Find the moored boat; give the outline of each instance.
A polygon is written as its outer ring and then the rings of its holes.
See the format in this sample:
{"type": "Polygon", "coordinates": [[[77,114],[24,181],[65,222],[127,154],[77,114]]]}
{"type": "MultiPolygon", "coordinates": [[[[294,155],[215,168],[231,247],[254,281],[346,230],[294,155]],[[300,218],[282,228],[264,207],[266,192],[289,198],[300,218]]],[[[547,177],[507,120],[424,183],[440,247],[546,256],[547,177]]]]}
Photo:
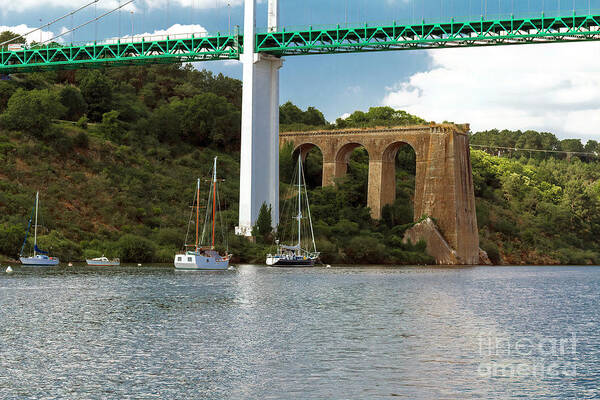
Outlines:
{"type": "Polygon", "coordinates": [[[90,259],[86,259],[86,261],[87,265],[92,266],[119,266],[120,264],[120,259],[116,258],[112,260],[110,260],[106,257],[104,255],[101,257],[90,259]]]}
{"type": "Polygon", "coordinates": [[[59,259],[55,257],[50,257],[47,251],[44,251],[38,248],[37,243],[38,214],[39,206],[39,192],[36,192],[36,197],[34,209],[35,214],[34,235],[34,240],[33,253],[30,257],[23,256],[23,252],[26,245],[29,232],[31,225],[32,219],[30,216],[28,227],[23,244],[20,251],[19,258],[21,265],[39,267],[47,267],[59,265],[59,259]]]}
{"type": "MultiPolygon", "coordinates": [[[[174,265],[177,270],[224,270],[228,269],[231,256],[226,250],[224,256],[218,252],[215,247],[215,227],[218,204],[217,189],[217,156],[214,161],[210,193],[209,194],[209,204],[206,210],[205,222],[201,238],[199,231],[200,211],[200,179],[197,180],[197,185],[195,198],[196,224],[195,222],[196,229],[195,242],[191,245],[187,244],[187,234],[186,239],[185,249],[191,248],[184,252],[176,254],[174,260],[174,265]],[[202,246],[206,232],[206,228],[210,226],[211,232],[211,236],[210,245],[202,246]]],[[[188,226],[193,222],[191,216],[188,226]]]]}
{"type": "MultiPolygon", "coordinates": [[[[266,263],[268,266],[281,267],[312,267],[318,261],[320,253],[317,251],[315,242],[307,190],[303,172],[301,156],[298,157],[297,206],[298,214],[292,218],[297,220],[296,229],[297,242],[293,245],[286,245],[280,244],[280,240],[276,240],[276,252],[273,254],[268,254],[266,258],[266,263]],[[312,245],[313,251],[309,251],[302,247],[302,224],[303,218],[307,222],[311,240],[308,246],[312,245]],[[306,206],[306,217],[303,217],[302,206],[306,206]],[[304,191],[305,197],[301,196],[304,191]]],[[[282,232],[278,232],[285,235],[285,225],[282,232]]]]}

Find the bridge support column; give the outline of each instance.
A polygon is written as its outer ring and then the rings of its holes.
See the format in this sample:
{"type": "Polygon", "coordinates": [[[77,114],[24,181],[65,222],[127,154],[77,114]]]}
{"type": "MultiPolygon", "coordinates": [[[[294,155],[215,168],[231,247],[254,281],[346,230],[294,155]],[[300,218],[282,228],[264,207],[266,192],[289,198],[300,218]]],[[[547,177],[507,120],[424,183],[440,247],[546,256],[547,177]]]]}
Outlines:
{"type": "Polygon", "coordinates": [[[375,219],[380,219],[383,206],[393,203],[395,199],[396,190],[395,173],[395,161],[376,159],[370,159],[369,164],[368,189],[367,205],[371,210],[371,216],[375,219]]]}
{"type": "Polygon", "coordinates": [[[342,161],[336,161],[333,157],[332,159],[328,159],[324,157],[323,163],[323,167],[322,186],[333,186],[335,183],[335,178],[339,178],[345,176],[347,170],[347,166],[346,162],[342,161]]]}
{"type": "Polygon", "coordinates": [[[442,128],[432,128],[432,133],[427,142],[417,154],[415,198],[415,221],[424,216],[435,218],[438,228],[449,245],[455,250],[458,261],[463,264],[477,264],[479,260],[479,239],[476,219],[474,190],[470,158],[469,135],[442,128]]]}
{"type": "MultiPolygon", "coordinates": [[[[244,52],[241,57],[243,65],[243,82],[240,181],[239,224],[236,228],[237,235],[251,236],[253,226],[257,219],[259,211],[263,203],[271,206],[271,214],[273,226],[277,226],[279,218],[279,69],[282,65],[282,60],[275,57],[266,56],[255,53],[256,0],[245,0],[244,52]]],[[[269,0],[269,29],[276,29],[278,22],[278,5],[276,0],[269,0]]]]}

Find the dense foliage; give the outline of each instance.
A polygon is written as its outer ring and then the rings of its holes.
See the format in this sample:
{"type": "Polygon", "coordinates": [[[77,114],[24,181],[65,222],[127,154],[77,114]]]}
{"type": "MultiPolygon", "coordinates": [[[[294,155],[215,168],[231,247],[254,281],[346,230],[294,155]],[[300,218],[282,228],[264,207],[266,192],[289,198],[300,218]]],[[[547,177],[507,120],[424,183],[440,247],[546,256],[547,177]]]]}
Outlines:
{"type": "MultiPolygon", "coordinates": [[[[475,133],[471,138],[471,144],[492,150],[496,150],[494,153],[507,156],[518,157],[524,156],[539,159],[547,158],[552,153],[546,152],[536,152],[531,150],[544,150],[552,152],[556,152],[552,157],[559,158],[565,158],[569,157],[569,153],[596,153],[600,151],[600,147],[598,142],[594,140],[589,140],[583,145],[581,140],[572,138],[560,140],[553,134],[548,132],[539,132],[531,130],[526,131],[496,130],[490,130],[475,133]]],[[[597,158],[592,154],[577,154],[581,159],[592,160],[597,158]]]]}
{"type": "Polygon", "coordinates": [[[472,149],[473,172],[481,245],[495,263],[528,264],[600,264],[600,249],[597,238],[600,233],[600,163],[596,161],[585,162],[574,156],[568,160],[552,155],[542,155],[514,158],[492,156],[482,151],[472,149]]]}
{"type": "Polygon", "coordinates": [[[578,139],[559,139],[550,132],[496,130],[476,132],[471,137],[471,143],[487,151],[472,151],[473,172],[481,245],[488,253],[494,262],[515,263],[541,263],[598,264],[600,260],[600,248],[596,239],[600,231],[600,218],[598,214],[600,201],[600,164],[597,154],[599,149],[597,140],[589,140],[584,144],[578,139]]]}
{"type": "MultiPolygon", "coordinates": [[[[220,190],[224,219],[231,233],[237,221],[241,98],[241,81],[186,66],[164,66],[117,68],[106,70],[53,72],[11,76],[11,80],[0,80],[0,253],[13,258],[18,254],[32,209],[35,190],[41,190],[41,232],[39,244],[66,261],[102,255],[138,262],[159,261],[170,262],[184,240],[197,177],[208,177],[214,155],[219,157],[220,190]]],[[[596,240],[600,231],[600,164],[597,159],[598,142],[573,139],[560,140],[550,133],[493,130],[472,134],[472,143],[488,151],[471,151],[481,244],[495,263],[600,263],[600,248],[596,240]],[[535,148],[557,153],[534,152],[535,148]]],[[[368,157],[365,151],[357,148],[350,158],[347,175],[336,182],[336,186],[321,188],[322,156],[316,148],[307,155],[305,168],[318,248],[325,263],[430,263],[423,244],[402,244],[403,232],[412,225],[415,172],[415,154],[409,146],[401,148],[396,158],[397,200],[383,209],[381,221],[373,221],[366,206],[368,157]]],[[[304,111],[288,102],[279,109],[282,129],[324,129],[421,124],[427,122],[411,114],[386,107],[374,107],[366,112],[358,111],[330,125],[319,110],[311,107],[304,111]]],[[[265,206],[255,229],[257,237],[256,243],[229,234],[229,247],[239,261],[264,262],[264,255],[272,249],[274,234],[267,228],[272,217],[265,206]]],[[[282,203],[293,174],[295,162],[291,147],[283,147],[280,156],[282,203]]],[[[205,200],[209,183],[200,188],[205,200]]]]}
{"type": "MultiPolygon", "coordinates": [[[[212,157],[219,156],[220,192],[224,218],[231,233],[237,221],[241,92],[240,81],[185,66],[154,66],[14,75],[0,84],[0,253],[14,258],[18,254],[31,212],[35,190],[41,191],[42,228],[39,243],[65,261],[103,255],[137,262],[158,261],[171,262],[173,255],[183,244],[197,176],[208,178],[212,157]]],[[[324,262],[424,263],[433,261],[425,254],[423,243],[413,246],[401,244],[402,234],[412,220],[410,201],[414,185],[414,153],[411,167],[398,175],[400,199],[385,210],[389,220],[372,221],[366,206],[366,185],[368,162],[365,152],[357,151],[351,159],[348,176],[340,182],[338,188],[320,188],[321,161],[318,153],[310,152],[306,169],[318,243],[324,262]]],[[[274,237],[268,228],[271,216],[265,208],[257,225],[258,240],[256,244],[230,234],[228,245],[239,261],[264,262],[264,256],[271,249],[274,237]]],[[[312,126],[330,126],[321,112],[311,107],[304,112],[289,102],[281,107],[282,122],[312,126]]],[[[282,191],[289,182],[289,172],[294,166],[291,150],[282,149],[282,191]]],[[[201,189],[203,200],[208,190],[206,183],[201,189]]]]}
{"type": "Polygon", "coordinates": [[[281,131],[304,131],[324,129],[336,129],[359,128],[400,126],[424,124],[428,122],[416,116],[410,114],[402,110],[394,110],[393,108],[385,106],[379,107],[371,107],[368,112],[356,111],[345,118],[338,118],[335,123],[330,123],[326,121],[322,113],[313,107],[308,107],[305,112],[289,101],[280,107],[280,127],[281,131]]]}

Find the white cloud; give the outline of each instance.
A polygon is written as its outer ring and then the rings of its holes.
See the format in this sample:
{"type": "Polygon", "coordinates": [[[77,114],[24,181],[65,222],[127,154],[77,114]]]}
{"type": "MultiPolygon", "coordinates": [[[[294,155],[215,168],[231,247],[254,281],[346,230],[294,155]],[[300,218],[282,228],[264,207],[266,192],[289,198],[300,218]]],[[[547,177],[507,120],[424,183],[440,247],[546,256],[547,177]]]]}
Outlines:
{"type": "Polygon", "coordinates": [[[391,88],[386,88],[387,93],[383,100],[383,104],[408,111],[429,120],[463,122],[470,122],[474,131],[494,128],[547,130],[564,137],[600,137],[600,76],[595,58],[600,52],[600,42],[581,43],[433,50],[428,52],[432,60],[432,66],[428,71],[415,74],[391,88]]]}
{"type": "Polygon", "coordinates": [[[135,37],[141,36],[148,37],[157,37],[171,35],[194,34],[199,35],[206,34],[207,30],[203,26],[196,24],[191,24],[185,25],[179,24],[175,24],[165,30],[156,30],[152,33],[134,34],[135,37]]]}
{"type": "MultiPolygon", "coordinates": [[[[29,35],[25,36],[27,42],[40,42],[40,40],[45,41],[52,38],[57,35],[50,31],[41,30],[43,31],[37,31],[29,35]]],[[[0,32],[9,31],[19,34],[24,35],[29,32],[35,29],[24,24],[13,26],[6,26],[0,25],[0,32]]]]}
{"type": "MultiPolygon", "coordinates": [[[[146,41],[153,40],[166,40],[167,38],[174,39],[189,37],[193,34],[197,37],[207,34],[207,30],[203,26],[196,24],[191,24],[185,25],[179,24],[175,24],[166,29],[156,30],[152,32],[138,33],[134,33],[133,38],[134,41],[140,41],[143,37],[146,41]]],[[[128,42],[132,40],[132,35],[128,35],[116,36],[102,40],[103,43],[116,41],[119,39],[123,42],[128,42]]]]}
{"type": "Polygon", "coordinates": [[[241,65],[241,61],[233,59],[229,60],[225,60],[221,61],[221,65],[223,66],[232,67],[241,65]]]}

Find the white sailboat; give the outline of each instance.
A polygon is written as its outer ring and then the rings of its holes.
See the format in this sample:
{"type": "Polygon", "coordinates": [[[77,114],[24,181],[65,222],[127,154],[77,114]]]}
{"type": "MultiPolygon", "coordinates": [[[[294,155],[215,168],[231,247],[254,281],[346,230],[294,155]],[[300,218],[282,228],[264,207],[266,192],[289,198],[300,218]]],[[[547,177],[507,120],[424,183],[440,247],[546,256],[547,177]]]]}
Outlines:
{"type": "Polygon", "coordinates": [[[308,198],[302,165],[301,156],[298,156],[298,178],[297,187],[298,191],[297,202],[297,206],[298,214],[293,218],[297,220],[297,242],[293,245],[288,245],[280,244],[280,240],[276,240],[277,249],[275,254],[268,254],[266,258],[266,264],[270,266],[283,267],[308,267],[313,266],[318,259],[320,254],[316,248],[308,198]],[[303,189],[305,194],[305,201],[310,234],[311,235],[313,251],[306,250],[302,246],[302,225],[303,215],[302,210],[303,202],[302,195],[303,189]]]}
{"type": "Polygon", "coordinates": [[[197,180],[197,186],[195,204],[196,202],[196,229],[195,242],[192,246],[187,244],[187,234],[185,247],[194,249],[175,255],[174,263],[176,270],[224,270],[228,269],[231,256],[227,251],[225,255],[221,255],[215,248],[215,220],[218,206],[217,195],[217,156],[214,160],[211,188],[209,195],[209,206],[206,211],[205,222],[202,234],[202,238],[199,237],[199,209],[200,179],[197,180]],[[210,246],[202,246],[210,214],[211,214],[211,242],[210,246]]]}
{"type": "Polygon", "coordinates": [[[28,257],[23,257],[23,251],[25,247],[31,224],[31,218],[30,218],[27,232],[20,253],[19,257],[21,264],[29,266],[44,267],[55,266],[59,264],[59,259],[54,257],[50,257],[47,251],[44,251],[38,248],[37,243],[38,212],[39,204],[39,192],[36,192],[35,209],[34,239],[33,255],[28,257]]]}

